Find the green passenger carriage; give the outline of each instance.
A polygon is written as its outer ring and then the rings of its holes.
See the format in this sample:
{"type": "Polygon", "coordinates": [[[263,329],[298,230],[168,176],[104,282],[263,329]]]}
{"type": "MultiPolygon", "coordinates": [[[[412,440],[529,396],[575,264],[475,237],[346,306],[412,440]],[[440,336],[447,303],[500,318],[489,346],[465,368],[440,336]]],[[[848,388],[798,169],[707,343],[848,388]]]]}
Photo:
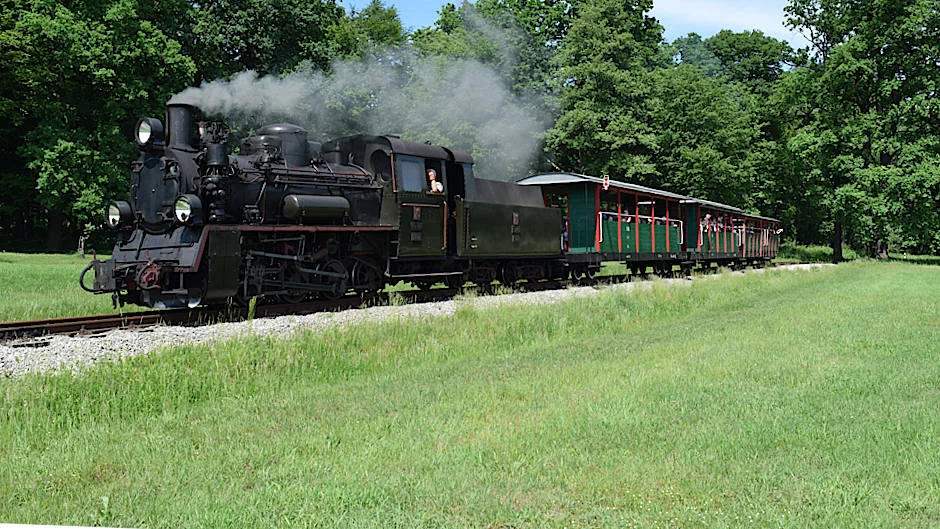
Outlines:
{"type": "Polygon", "coordinates": [[[669,273],[675,265],[686,271],[696,267],[725,266],[736,267],[763,263],[776,257],[779,241],[779,220],[750,214],[732,206],[622,182],[574,173],[547,173],[524,178],[516,182],[523,186],[536,186],[541,188],[545,204],[564,210],[566,225],[563,242],[568,261],[574,274],[590,276],[599,269],[603,261],[622,261],[635,273],[645,272],[648,267],[657,273],[669,273]]]}

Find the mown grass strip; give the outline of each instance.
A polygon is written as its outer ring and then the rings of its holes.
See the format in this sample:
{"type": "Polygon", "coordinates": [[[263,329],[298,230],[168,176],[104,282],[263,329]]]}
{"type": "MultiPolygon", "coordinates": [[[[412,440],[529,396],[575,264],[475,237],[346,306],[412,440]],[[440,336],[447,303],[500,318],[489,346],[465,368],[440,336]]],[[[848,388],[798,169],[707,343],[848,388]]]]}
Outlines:
{"type": "Polygon", "coordinates": [[[614,292],[546,307],[504,307],[483,311],[464,301],[454,318],[355,326],[283,339],[250,337],[217,346],[184,347],[93,369],[82,375],[35,376],[2,382],[0,511],[7,521],[38,523],[98,523],[123,526],[434,527],[935,527],[940,519],[940,457],[935,434],[940,431],[938,267],[862,263],[806,273],[772,271],[624,294],[614,292]]]}

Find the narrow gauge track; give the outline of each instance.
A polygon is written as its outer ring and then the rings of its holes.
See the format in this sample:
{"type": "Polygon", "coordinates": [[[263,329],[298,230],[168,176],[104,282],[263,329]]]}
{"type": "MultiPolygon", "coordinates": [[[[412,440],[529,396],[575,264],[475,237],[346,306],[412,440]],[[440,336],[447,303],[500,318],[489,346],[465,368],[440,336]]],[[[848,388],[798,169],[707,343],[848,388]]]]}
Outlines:
{"type": "MultiPolygon", "coordinates": [[[[158,310],[120,314],[109,314],[15,322],[0,322],[0,344],[15,340],[55,335],[91,335],[118,329],[144,328],[159,325],[181,325],[188,326],[222,322],[244,321],[250,317],[248,309],[233,306],[219,307],[208,306],[189,309],[158,310]]],[[[375,295],[364,297],[353,295],[334,300],[321,300],[292,304],[256,305],[253,317],[270,317],[286,315],[299,315],[349,309],[371,304],[388,304],[389,293],[380,293],[375,295]]],[[[578,284],[585,285],[601,281],[607,283],[625,282],[631,279],[647,279],[650,275],[642,274],[635,277],[628,274],[603,276],[593,280],[571,281],[547,281],[532,283],[520,283],[516,288],[526,291],[544,290],[562,288],[578,284]]],[[[451,298],[459,293],[461,289],[432,289],[425,290],[397,292],[393,294],[411,303],[437,301],[451,298]]],[[[796,263],[779,263],[779,265],[800,264],[796,263]]],[[[714,272],[719,268],[705,269],[714,272]]],[[[23,346],[41,345],[27,343],[23,346]]],[[[778,267],[778,262],[769,265],[778,267]]]]}

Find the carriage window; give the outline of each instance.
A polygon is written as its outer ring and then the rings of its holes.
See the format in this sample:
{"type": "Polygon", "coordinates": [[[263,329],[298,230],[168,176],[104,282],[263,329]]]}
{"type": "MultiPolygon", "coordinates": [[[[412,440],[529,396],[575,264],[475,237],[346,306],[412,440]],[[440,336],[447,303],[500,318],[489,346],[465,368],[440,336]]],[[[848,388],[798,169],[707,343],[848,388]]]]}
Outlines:
{"type": "Polygon", "coordinates": [[[667,202],[665,199],[660,199],[658,198],[654,200],[654,210],[653,215],[655,218],[655,224],[666,224],[667,202]]]}
{"type": "Polygon", "coordinates": [[[651,197],[639,196],[638,206],[640,222],[647,223],[653,223],[653,201],[651,197]]]}
{"type": "Polygon", "coordinates": [[[399,177],[400,190],[418,192],[425,190],[425,173],[424,162],[422,159],[408,156],[398,156],[399,169],[398,173],[399,177]]]}

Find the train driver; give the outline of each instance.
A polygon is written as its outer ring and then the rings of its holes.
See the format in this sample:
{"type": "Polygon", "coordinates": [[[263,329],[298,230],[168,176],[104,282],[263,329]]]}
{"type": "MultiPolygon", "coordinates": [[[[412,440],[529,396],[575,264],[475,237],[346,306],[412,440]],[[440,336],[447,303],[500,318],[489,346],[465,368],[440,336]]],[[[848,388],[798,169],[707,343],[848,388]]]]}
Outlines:
{"type": "Polygon", "coordinates": [[[434,169],[428,169],[427,174],[429,182],[429,189],[431,193],[443,193],[444,190],[443,185],[439,180],[438,182],[436,172],[434,169]]]}

